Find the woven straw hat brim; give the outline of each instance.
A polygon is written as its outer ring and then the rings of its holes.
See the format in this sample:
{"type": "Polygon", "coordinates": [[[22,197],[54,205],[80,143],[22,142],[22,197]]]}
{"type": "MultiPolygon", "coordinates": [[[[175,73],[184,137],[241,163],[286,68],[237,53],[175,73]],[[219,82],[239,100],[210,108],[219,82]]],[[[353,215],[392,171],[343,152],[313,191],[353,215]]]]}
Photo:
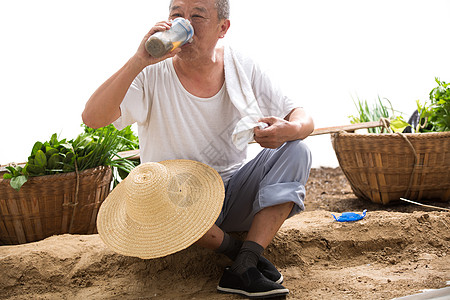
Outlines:
{"type": "Polygon", "coordinates": [[[125,198],[127,194],[125,182],[128,178],[123,181],[115,188],[101,205],[97,219],[97,227],[100,237],[106,245],[119,254],[149,259],[166,256],[182,250],[190,246],[203,236],[213,225],[220,213],[224,198],[224,186],[220,176],[214,169],[202,163],[189,160],[167,160],[159,163],[167,168],[174,184],[169,186],[170,204],[168,211],[166,202],[164,208],[158,211],[158,207],[152,208],[151,217],[146,219],[144,223],[135,221],[127,215],[125,198]],[[184,196],[188,193],[189,197],[184,196]]]}

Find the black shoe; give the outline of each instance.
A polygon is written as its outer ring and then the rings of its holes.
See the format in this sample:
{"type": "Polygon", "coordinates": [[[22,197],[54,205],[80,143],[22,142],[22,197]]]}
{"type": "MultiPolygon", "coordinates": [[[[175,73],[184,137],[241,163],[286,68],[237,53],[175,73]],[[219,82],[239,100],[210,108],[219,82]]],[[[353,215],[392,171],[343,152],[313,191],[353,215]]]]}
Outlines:
{"type": "Polygon", "coordinates": [[[268,279],[276,283],[280,284],[282,283],[284,279],[282,275],[272,263],[268,260],[262,256],[261,255],[257,264],[257,269],[268,279]]]}
{"type": "Polygon", "coordinates": [[[241,275],[231,271],[231,270],[228,266],[224,272],[216,289],[221,292],[228,293],[238,294],[246,296],[250,298],[266,298],[283,296],[288,294],[290,291],[280,284],[274,282],[264,277],[258,269],[253,267],[249,269],[241,275]]]}

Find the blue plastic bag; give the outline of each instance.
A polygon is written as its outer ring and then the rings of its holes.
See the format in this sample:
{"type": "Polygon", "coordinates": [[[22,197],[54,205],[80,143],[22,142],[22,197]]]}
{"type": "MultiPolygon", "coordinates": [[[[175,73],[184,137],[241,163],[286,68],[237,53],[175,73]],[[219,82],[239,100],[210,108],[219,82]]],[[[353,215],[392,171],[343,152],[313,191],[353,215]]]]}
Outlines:
{"type": "Polygon", "coordinates": [[[359,214],[351,212],[343,212],[341,216],[337,217],[333,214],[332,215],[336,221],[341,222],[351,222],[360,220],[364,218],[366,214],[367,210],[368,209],[365,209],[362,214],[359,214]]]}

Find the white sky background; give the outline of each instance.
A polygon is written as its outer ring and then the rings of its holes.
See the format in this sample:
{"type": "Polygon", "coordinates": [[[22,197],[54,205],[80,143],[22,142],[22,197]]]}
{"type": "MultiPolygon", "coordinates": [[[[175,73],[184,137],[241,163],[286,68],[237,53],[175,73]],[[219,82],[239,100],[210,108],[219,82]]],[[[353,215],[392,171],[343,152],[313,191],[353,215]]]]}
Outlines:
{"type": "MultiPolygon", "coordinates": [[[[258,0],[231,0],[231,27],[225,41],[253,57],[263,66],[291,97],[301,100],[308,111],[313,115],[317,128],[338,125],[349,124],[349,115],[357,113],[352,100],[357,98],[375,101],[379,96],[390,100],[395,109],[404,112],[406,120],[415,108],[417,98],[425,102],[431,89],[435,87],[434,77],[439,77],[446,82],[450,82],[450,0],[379,0],[375,1],[353,0],[280,0],[276,1],[258,0]]],[[[85,0],[74,1],[58,0],[16,0],[0,2],[0,164],[26,161],[35,141],[47,141],[53,133],[59,133],[61,138],[73,139],[81,132],[81,113],[87,100],[97,87],[122,66],[134,53],[144,35],[156,22],[168,18],[168,1],[132,0],[127,1],[85,0]]],[[[329,135],[312,137],[306,140],[313,152],[313,167],[339,165],[332,149],[329,135]]]]}

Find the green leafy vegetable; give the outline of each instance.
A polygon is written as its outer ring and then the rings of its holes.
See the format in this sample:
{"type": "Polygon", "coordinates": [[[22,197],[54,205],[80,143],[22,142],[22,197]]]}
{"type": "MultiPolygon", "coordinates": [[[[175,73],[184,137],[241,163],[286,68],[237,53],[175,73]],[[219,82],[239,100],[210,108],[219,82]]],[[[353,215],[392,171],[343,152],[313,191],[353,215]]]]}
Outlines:
{"type": "Polygon", "coordinates": [[[419,112],[420,123],[416,129],[417,132],[437,132],[450,131],[450,84],[435,78],[435,82],[439,85],[431,90],[430,95],[430,103],[426,102],[422,105],[417,100],[418,114],[419,112]]]}
{"type": "Polygon", "coordinates": [[[117,176],[124,178],[139,162],[131,161],[118,155],[119,152],[138,148],[138,140],[131,130],[130,126],[121,131],[116,130],[112,125],[95,130],[87,127],[84,132],[76,137],[76,139],[68,141],[66,139],[58,140],[56,133],[51,136],[50,140],[43,143],[38,141],[34,145],[25,167],[6,167],[8,172],[3,175],[3,179],[11,179],[10,184],[14,189],[19,190],[29,177],[71,172],[76,170],[81,171],[100,166],[110,166],[116,170],[114,173],[114,183],[117,184],[119,180],[117,176]]]}
{"type": "Polygon", "coordinates": [[[35,164],[39,167],[45,168],[47,166],[47,162],[46,155],[42,150],[38,150],[35,156],[34,160],[35,164]]]}
{"type": "Polygon", "coordinates": [[[23,175],[19,175],[21,176],[14,177],[11,179],[10,184],[14,189],[18,191],[27,180],[28,180],[27,176],[23,175]]]}
{"type": "Polygon", "coordinates": [[[395,132],[403,132],[410,124],[405,121],[401,116],[399,116],[393,120],[390,121],[390,128],[395,132]]]}
{"type": "MultiPolygon", "coordinates": [[[[358,103],[354,102],[358,112],[358,116],[350,116],[351,122],[353,124],[358,123],[379,121],[382,118],[391,119],[395,118],[395,112],[390,101],[388,99],[384,99],[389,103],[390,108],[389,109],[378,96],[378,102],[371,107],[370,107],[366,99],[362,101],[358,98],[358,103]]],[[[381,133],[383,129],[381,128],[368,128],[369,133],[381,133]]]]}
{"type": "MultiPolygon", "coordinates": [[[[440,80],[439,78],[434,78],[438,86],[432,89],[429,95],[429,102],[425,102],[422,104],[418,99],[416,103],[419,120],[417,125],[413,132],[435,132],[450,131],[450,84],[440,80]]],[[[387,108],[382,102],[380,98],[378,98],[378,102],[373,107],[369,107],[367,101],[360,101],[358,98],[358,103],[354,103],[358,111],[358,116],[350,116],[351,120],[351,123],[358,123],[376,121],[383,117],[390,120],[390,128],[395,132],[403,132],[404,129],[409,126],[413,127],[404,120],[402,116],[395,116],[395,112],[390,102],[386,99],[389,103],[390,109],[387,108]]],[[[379,128],[369,129],[369,132],[376,133],[380,132],[379,128]]]]}

